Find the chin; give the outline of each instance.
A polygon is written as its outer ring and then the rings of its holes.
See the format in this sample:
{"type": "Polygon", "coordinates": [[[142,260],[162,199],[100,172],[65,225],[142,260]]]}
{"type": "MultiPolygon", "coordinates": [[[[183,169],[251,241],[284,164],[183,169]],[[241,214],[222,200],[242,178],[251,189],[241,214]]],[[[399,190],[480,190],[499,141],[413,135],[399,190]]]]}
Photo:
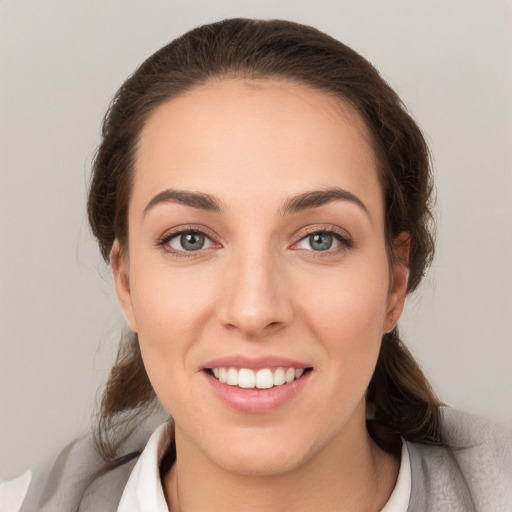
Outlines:
{"type": "Polygon", "coordinates": [[[286,452],[273,450],[270,452],[266,450],[250,450],[244,449],[242,450],[235,450],[227,454],[219,455],[215,462],[226,471],[235,474],[246,476],[260,477],[273,476],[287,473],[296,469],[302,465],[305,457],[296,452],[291,454],[286,452]]]}
{"type": "Polygon", "coordinates": [[[299,468],[309,460],[319,448],[314,441],[308,440],[304,434],[299,432],[278,432],[270,428],[262,432],[257,429],[226,436],[222,439],[218,437],[218,441],[207,455],[216,465],[231,473],[239,475],[261,477],[284,474],[299,468]]]}

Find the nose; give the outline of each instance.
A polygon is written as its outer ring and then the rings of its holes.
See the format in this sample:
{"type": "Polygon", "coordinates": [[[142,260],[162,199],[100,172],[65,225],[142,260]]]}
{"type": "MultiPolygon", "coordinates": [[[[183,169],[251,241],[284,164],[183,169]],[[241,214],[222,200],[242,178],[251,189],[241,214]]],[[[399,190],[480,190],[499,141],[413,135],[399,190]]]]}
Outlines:
{"type": "Polygon", "coordinates": [[[246,337],[253,339],[262,338],[283,328],[290,324],[293,316],[293,309],[286,283],[285,273],[279,267],[276,256],[269,251],[244,250],[230,258],[220,292],[220,298],[218,304],[218,318],[225,327],[237,330],[246,337]]]}

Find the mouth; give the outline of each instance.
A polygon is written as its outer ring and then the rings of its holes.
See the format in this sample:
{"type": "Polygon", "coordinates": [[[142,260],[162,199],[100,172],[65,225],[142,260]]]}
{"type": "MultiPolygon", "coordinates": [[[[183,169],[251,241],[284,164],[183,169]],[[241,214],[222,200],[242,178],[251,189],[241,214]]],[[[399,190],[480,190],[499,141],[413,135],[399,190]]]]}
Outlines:
{"type": "Polygon", "coordinates": [[[255,370],[248,368],[219,367],[213,368],[205,368],[205,372],[221,383],[226,385],[243,389],[269,389],[289,384],[300,379],[306,374],[312,371],[312,367],[300,368],[288,367],[266,368],[262,368],[255,370]]]}
{"type": "Polygon", "coordinates": [[[276,355],[261,355],[253,357],[242,354],[231,354],[206,362],[202,369],[202,373],[212,393],[227,407],[240,413],[268,413],[294,401],[303,393],[304,389],[308,389],[314,367],[302,361],[276,355]]]}
{"type": "Polygon", "coordinates": [[[205,371],[223,384],[244,389],[270,389],[277,386],[282,386],[299,379],[306,373],[312,370],[312,368],[262,368],[258,370],[253,370],[249,368],[227,368],[221,367],[219,368],[206,368],[205,371]]]}

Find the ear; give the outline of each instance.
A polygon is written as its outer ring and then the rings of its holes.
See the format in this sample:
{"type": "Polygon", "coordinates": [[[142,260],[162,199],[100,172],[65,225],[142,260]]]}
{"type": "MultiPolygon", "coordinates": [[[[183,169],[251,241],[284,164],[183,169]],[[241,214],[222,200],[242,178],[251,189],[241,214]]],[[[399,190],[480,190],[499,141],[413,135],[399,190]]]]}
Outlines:
{"type": "Polygon", "coordinates": [[[117,297],[120,305],[123,311],[129,326],[133,332],[137,332],[137,328],[133,308],[130,287],[128,265],[128,260],[123,254],[118,240],[116,238],[110,252],[110,259],[115,285],[117,297]]]}
{"type": "Polygon", "coordinates": [[[410,234],[406,232],[401,232],[395,240],[395,258],[394,265],[391,271],[390,286],[388,297],[386,320],[383,327],[383,332],[389,332],[394,328],[400,317],[403,311],[406,297],[409,273],[410,234]]]}

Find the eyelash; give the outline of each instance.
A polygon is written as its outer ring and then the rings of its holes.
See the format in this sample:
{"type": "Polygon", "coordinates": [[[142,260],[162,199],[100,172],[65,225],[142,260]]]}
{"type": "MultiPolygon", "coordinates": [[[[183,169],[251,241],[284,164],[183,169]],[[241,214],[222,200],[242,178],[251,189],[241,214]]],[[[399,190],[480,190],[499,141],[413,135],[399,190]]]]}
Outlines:
{"type": "Polygon", "coordinates": [[[328,257],[353,248],[354,246],[353,240],[347,234],[329,226],[307,228],[305,234],[301,234],[300,238],[292,245],[294,246],[314,235],[321,234],[327,234],[332,236],[336,241],[340,243],[340,247],[332,249],[330,248],[323,251],[316,251],[312,249],[303,249],[297,248],[296,251],[305,251],[311,253],[315,257],[328,257]]]}
{"type": "Polygon", "coordinates": [[[167,253],[179,258],[195,258],[200,257],[204,252],[203,248],[196,251],[177,250],[171,247],[169,244],[173,239],[188,234],[201,234],[214,245],[217,244],[213,239],[212,235],[205,230],[198,227],[194,227],[190,226],[182,229],[177,229],[163,235],[157,242],[157,246],[167,253]]]}
{"type": "MultiPolygon", "coordinates": [[[[350,237],[331,227],[316,227],[307,229],[305,233],[301,235],[299,239],[292,244],[292,250],[311,253],[316,257],[327,257],[353,248],[354,244],[350,237]],[[293,249],[293,247],[310,237],[318,234],[327,234],[333,236],[334,239],[340,243],[340,247],[332,249],[330,248],[323,251],[316,251],[312,249],[301,249],[299,248],[293,249]]],[[[188,234],[201,234],[213,244],[220,245],[213,239],[212,235],[205,230],[197,227],[187,227],[183,229],[177,229],[164,235],[157,241],[156,245],[167,253],[180,258],[196,258],[201,256],[205,250],[199,249],[195,251],[177,250],[169,246],[170,241],[178,237],[188,234]]]]}

